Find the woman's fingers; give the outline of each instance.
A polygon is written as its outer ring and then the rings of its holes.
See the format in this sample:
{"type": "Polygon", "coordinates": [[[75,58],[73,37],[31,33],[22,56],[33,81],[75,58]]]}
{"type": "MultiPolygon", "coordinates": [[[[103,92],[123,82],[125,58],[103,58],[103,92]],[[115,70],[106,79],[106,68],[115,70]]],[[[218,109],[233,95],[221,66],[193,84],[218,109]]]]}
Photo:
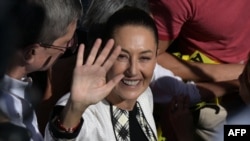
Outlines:
{"type": "Polygon", "coordinates": [[[103,65],[103,64],[106,60],[106,59],[110,53],[111,55],[112,53],[112,49],[114,45],[114,40],[112,39],[110,39],[106,44],[101,53],[97,58],[95,62],[95,65],[99,65],[99,66],[103,65]]]}
{"type": "Polygon", "coordinates": [[[101,39],[97,39],[94,44],[92,49],[91,50],[90,54],[89,55],[86,63],[84,64],[88,65],[92,65],[94,62],[96,58],[96,56],[100,47],[102,42],[101,39]]]}
{"type": "Polygon", "coordinates": [[[120,53],[120,47],[115,47],[114,50],[112,50],[114,46],[114,40],[112,39],[109,40],[102,51],[98,56],[97,58],[97,55],[98,51],[101,45],[101,39],[97,39],[86,62],[86,65],[95,65],[102,66],[102,64],[107,71],[113,64],[117,57],[120,53]]]}
{"type": "Polygon", "coordinates": [[[110,92],[120,81],[124,76],[123,74],[120,74],[116,76],[112,79],[110,80],[109,81],[105,86],[105,90],[104,88],[105,92],[106,93],[110,93],[110,92]]]}
{"type": "Polygon", "coordinates": [[[80,44],[80,45],[77,55],[76,66],[82,66],[83,65],[83,61],[85,60],[83,60],[84,56],[84,52],[85,48],[84,44],[80,44]]]}
{"type": "Polygon", "coordinates": [[[108,70],[112,67],[114,63],[117,59],[117,58],[119,55],[121,51],[121,47],[119,46],[115,47],[114,48],[114,49],[112,53],[111,53],[109,57],[105,62],[103,65],[103,67],[107,70],[108,70]]]}

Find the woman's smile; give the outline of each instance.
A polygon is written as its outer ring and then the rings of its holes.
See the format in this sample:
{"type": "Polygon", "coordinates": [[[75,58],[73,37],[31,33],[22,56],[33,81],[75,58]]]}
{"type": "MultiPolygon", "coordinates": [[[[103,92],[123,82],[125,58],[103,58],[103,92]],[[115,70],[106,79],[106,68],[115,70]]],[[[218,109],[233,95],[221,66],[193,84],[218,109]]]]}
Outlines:
{"type": "Polygon", "coordinates": [[[122,79],[120,83],[123,88],[126,88],[133,89],[141,87],[142,85],[141,86],[142,80],[140,79],[122,79]]]}

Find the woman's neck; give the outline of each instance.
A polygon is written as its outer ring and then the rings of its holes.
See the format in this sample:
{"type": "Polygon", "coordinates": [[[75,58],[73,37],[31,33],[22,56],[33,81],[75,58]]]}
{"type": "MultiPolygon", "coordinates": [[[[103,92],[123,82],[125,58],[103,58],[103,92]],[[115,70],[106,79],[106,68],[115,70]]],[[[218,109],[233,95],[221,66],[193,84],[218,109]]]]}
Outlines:
{"type": "Polygon", "coordinates": [[[123,100],[120,98],[112,96],[110,96],[110,95],[106,97],[106,100],[111,103],[111,104],[116,106],[121,109],[124,110],[132,111],[134,107],[135,103],[136,105],[136,100],[123,100]]]}

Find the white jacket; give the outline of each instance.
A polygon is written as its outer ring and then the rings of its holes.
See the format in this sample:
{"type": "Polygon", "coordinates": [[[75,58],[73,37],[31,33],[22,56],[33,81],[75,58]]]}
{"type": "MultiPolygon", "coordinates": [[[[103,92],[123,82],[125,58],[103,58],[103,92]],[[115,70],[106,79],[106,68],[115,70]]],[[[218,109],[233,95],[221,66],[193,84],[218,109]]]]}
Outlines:
{"type": "MultiPolygon", "coordinates": [[[[110,108],[110,104],[105,100],[103,100],[98,103],[94,105],[89,106],[86,110],[82,116],[84,120],[81,130],[75,140],[78,141],[116,141],[112,124],[111,119],[110,108]]],[[[153,102],[152,93],[150,89],[151,88],[147,88],[145,92],[143,92],[142,96],[141,94],[137,101],[140,103],[141,107],[146,119],[147,120],[155,135],[157,138],[155,122],[153,118],[153,102]]],[[[49,129],[47,125],[45,132],[45,141],[50,141],[57,140],[59,139],[53,139],[49,131],[49,129]]],[[[69,97],[69,93],[67,95],[63,97],[58,101],[57,105],[65,105],[69,97]]]]}

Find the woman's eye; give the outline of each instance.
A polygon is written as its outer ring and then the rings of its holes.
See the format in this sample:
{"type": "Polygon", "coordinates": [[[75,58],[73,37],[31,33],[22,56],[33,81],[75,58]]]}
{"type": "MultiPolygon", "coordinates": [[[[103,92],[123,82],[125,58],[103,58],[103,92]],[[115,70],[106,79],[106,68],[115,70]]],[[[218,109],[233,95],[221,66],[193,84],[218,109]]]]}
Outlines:
{"type": "Polygon", "coordinates": [[[122,55],[121,53],[118,57],[118,60],[122,61],[126,61],[130,58],[126,55],[122,55]]]}
{"type": "Polygon", "coordinates": [[[151,60],[151,57],[141,57],[140,60],[143,61],[147,61],[151,60]]]}

